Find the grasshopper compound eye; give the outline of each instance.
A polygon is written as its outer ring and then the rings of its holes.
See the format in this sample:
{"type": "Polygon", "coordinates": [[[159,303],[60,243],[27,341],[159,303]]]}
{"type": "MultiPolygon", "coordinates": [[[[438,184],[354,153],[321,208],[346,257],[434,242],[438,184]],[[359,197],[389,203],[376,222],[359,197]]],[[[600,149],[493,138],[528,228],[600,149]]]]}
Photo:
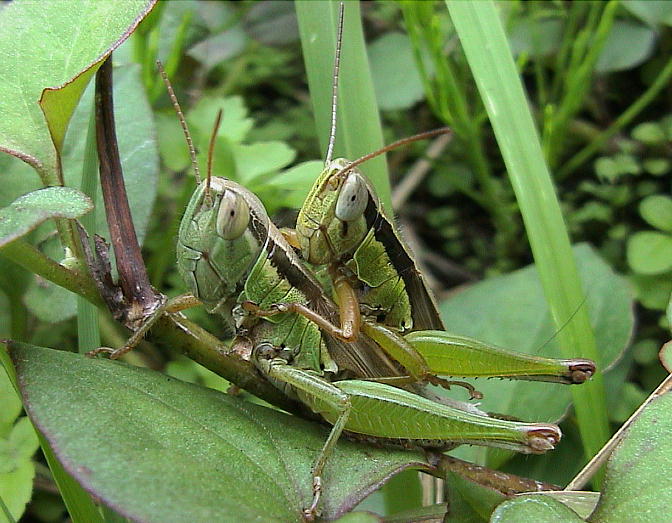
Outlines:
{"type": "Polygon", "coordinates": [[[250,216],[249,206],[241,195],[230,190],[226,190],[223,194],[217,216],[216,225],[216,231],[219,236],[226,240],[233,240],[240,237],[246,229],[249,222],[250,216]]]}
{"type": "Polygon", "coordinates": [[[365,182],[359,174],[353,171],[348,176],[343,184],[336,203],[335,214],[338,219],[346,222],[355,220],[363,214],[367,204],[368,191],[365,182]]]}

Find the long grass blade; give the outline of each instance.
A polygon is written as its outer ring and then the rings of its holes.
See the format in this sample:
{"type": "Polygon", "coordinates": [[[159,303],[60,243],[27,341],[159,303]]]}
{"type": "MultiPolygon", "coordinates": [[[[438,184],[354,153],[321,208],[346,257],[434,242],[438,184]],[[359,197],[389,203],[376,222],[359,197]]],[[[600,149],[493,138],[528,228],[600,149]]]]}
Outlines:
{"type": "MultiPolygon", "coordinates": [[[[492,1],[472,2],[447,1],[448,8],[490,119],[516,195],[545,293],[554,322],[558,328],[575,313],[574,317],[558,335],[564,357],[587,357],[595,360],[599,366],[600,358],[586,308],[580,306],[584,301],[584,295],[570,247],[570,242],[550,174],[543,157],[539,139],[496,7],[492,1]]],[[[574,402],[585,453],[589,457],[596,453],[608,438],[609,432],[602,375],[598,373],[589,383],[572,389],[574,402]]]]}
{"type": "MultiPolygon", "coordinates": [[[[339,99],[336,143],[335,148],[336,154],[352,160],[383,147],[383,138],[377,104],[367,56],[360,16],[359,2],[345,2],[344,28],[339,85],[339,99]]],[[[295,2],[303,51],[311,97],[321,149],[326,153],[330,127],[334,54],[336,48],[339,2],[301,0],[295,2]]],[[[381,156],[363,165],[362,169],[374,185],[388,214],[392,209],[388,170],[385,157],[381,156]]]]}

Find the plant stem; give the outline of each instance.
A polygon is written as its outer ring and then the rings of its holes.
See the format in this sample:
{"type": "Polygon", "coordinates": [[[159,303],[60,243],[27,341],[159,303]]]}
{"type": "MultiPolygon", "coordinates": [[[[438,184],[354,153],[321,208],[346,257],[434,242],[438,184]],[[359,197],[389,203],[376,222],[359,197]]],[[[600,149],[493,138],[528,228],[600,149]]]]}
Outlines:
{"type": "MultiPolygon", "coordinates": [[[[96,221],[97,209],[96,205],[97,187],[97,163],[95,132],[95,111],[92,105],[89,120],[82,169],[81,191],[90,197],[94,206],[93,211],[82,217],[81,222],[83,227],[90,235],[96,232],[96,221]]],[[[92,303],[83,297],[78,295],[77,300],[78,351],[82,353],[92,350],[100,346],[100,337],[98,317],[98,310],[92,303]]]]}
{"type": "Polygon", "coordinates": [[[634,102],[607,128],[596,136],[582,149],[577,153],[563,166],[557,172],[556,179],[560,180],[563,179],[582,165],[602,147],[608,140],[631,122],[647,105],[653,101],[661,90],[668,85],[669,80],[672,76],[672,57],[666,64],[664,68],[650,87],[634,102]]]}
{"type": "Polygon", "coordinates": [[[46,256],[36,248],[23,240],[19,239],[10,243],[3,247],[1,253],[6,257],[29,271],[38,275],[64,288],[82,296],[92,303],[98,306],[104,306],[94,282],[87,274],[69,269],[46,256]]]}

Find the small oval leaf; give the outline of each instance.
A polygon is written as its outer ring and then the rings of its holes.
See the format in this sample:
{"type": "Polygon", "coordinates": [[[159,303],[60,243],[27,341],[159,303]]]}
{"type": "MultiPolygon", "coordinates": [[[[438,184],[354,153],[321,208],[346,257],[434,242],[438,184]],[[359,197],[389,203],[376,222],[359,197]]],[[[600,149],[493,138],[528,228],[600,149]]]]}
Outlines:
{"type": "Polygon", "coordinates": [[[672,232],[672,198],[666,195],[656,194],[645,198],[640,204],[640,212],[643,218],[652,226],[662,231],[668,232],[672,232]]]}
{"type": "Polygon", "coordinates": [[[672,269],[672,236],[658,232],[652,231],[644,231],[633,234],[629,239],[627,246],[627,259],[630,266],[636,273],[648,275],[660,274],[672,269]]]}
{"type": "Polygon", "coordinates": [[[0,211],[0,248],[5,245],[27,234],[49,218],[66,218],[75,219],[91,211],[93,207],[91,200],[84,194],[76,189],[68,187],[47,187],[22,196],[0,211]]]}

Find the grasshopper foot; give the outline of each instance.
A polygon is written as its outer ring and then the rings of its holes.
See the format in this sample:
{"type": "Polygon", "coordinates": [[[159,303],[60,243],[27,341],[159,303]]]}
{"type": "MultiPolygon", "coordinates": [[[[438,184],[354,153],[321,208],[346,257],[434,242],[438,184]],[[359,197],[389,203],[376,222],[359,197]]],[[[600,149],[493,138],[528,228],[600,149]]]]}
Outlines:
{"type": "Polygon", "coordinates": [[[249,300],[244,300],[241,305],[244,310],[250,313],[260,317],[267,317],[271,316],[288,311],[288,304],[279,303],[270,305],[267,309],[263,309],[253,302],[249,300]]]}
{"type": "Polygon", "coordinates": [[[100,354],[105,354],[109,355],[109,359],[113,360],[117,359],[124,354],[130,351],[131,347],[125,346],[118,349],[114,349],[109,347],[100,347],[96,349],[87,352],[86,356],[90,358],[94,358],[100,354]]]}
{"type": "Polygon", "coordinates": [[[317,507],[319,503],[321,495],[322,489],[322,484],[320,475],[313,478],[313,499],[310,507],[304,510],[303,514],[306,521],[314,521],[316,516],[318,515],[317,507]]]}
{"type": "Polygon", "coordinates": [[[469,392],[470,396],[470,400],[483,398],[483,394],[470,384],[466,382],[458,381],[447,380],[440,378],[436,376],[428,376],[425,380],[429,383],[440,386],[447,390],[451,390],[451,385],[458,386],[465,388],[469,392]]]}

